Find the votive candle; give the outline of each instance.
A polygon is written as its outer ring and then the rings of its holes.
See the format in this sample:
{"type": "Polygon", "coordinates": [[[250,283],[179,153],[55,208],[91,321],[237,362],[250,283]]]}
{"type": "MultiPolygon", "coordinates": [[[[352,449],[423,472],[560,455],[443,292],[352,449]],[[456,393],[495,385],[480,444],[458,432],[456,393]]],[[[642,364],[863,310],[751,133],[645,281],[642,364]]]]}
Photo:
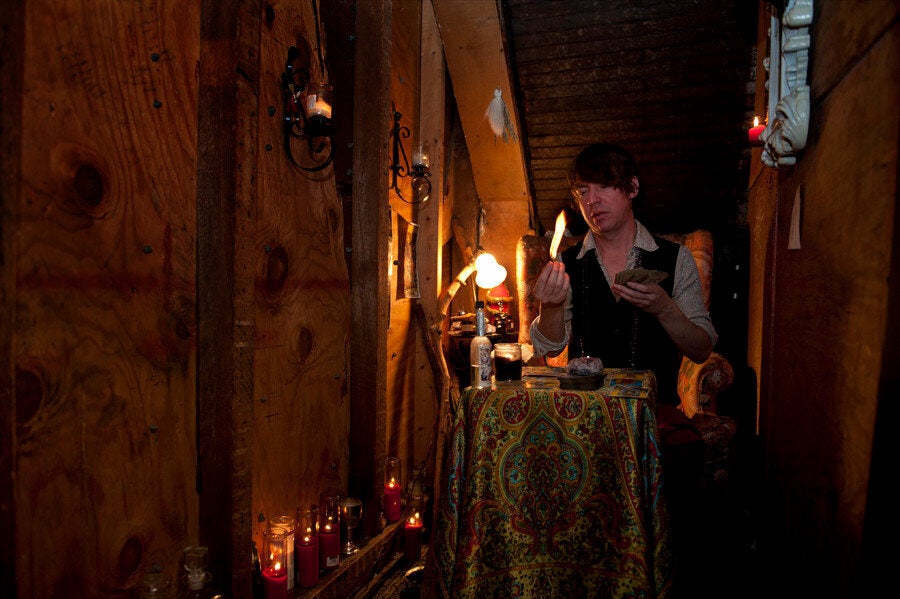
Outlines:
{"type": "Polygon", "coordinates": [[[385,465],[385,476],[383,506],[385,517],[388,522],[395,522],[401,519],[401,495],[400,472],[400,459],[395,457],[387,457],[385,465]]]}
{"type": "Polygon", "coordinates": [[[288,599],[288,593],[287,586],[288,578],[286,569],[281,567],[280,563],[279,562],[262,570],[264,599],[288,599]]]}
{"type": "Polygon", "coordinates": [[[404,525],[404,557],[411,562],[419,561],[421,555],[421,539],[423,528],[423,524],[419,513],[417,511],[404,525]]]}
{"type": "Polygon", "coordinates": [[[297,554],[299,581],[299,586],[303,588],[315,587],[319,581],[319,545],[317,536],[313,535],[304,535],[299,538],[295,550],[297,554]]]}

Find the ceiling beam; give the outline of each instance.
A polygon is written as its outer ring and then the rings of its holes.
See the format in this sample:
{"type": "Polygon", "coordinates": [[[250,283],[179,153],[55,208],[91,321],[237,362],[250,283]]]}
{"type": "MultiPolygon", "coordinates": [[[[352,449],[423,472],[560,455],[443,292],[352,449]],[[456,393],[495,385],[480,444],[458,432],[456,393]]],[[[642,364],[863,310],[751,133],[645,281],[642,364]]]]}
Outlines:
{"type": "MultiPolygon", "coordinates": [[[[476,191],[485,215],[479,243],[486,250],[492,252],[511,274],[515,272],[515,243],[530,227],[529,211],[530,201],[526,175],[522,137],[515,112],[506,52],[497,2],[482,0],[432,0],[443,44],[445,57],[470,158],[476,191]],[[515,136],[507,142],[495,136],[485,113],[498,87],[507,107],[515,136]]],[[[515,298],[514,281],[508,281],[507,285],[515,298]]],[[[475,223],[464,223],[467,228],[472,228],[475,223]]]]}

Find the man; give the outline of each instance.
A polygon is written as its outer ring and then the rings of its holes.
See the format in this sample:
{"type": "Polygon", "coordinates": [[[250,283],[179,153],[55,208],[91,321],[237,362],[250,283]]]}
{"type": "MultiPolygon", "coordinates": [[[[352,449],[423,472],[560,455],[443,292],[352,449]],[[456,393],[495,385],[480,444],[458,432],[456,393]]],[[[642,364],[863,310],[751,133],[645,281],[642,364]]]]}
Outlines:
{"type": "Polygon", "coordinates": [[[652,369],[657,376],[660,404],[678,405],[679,401],[675,387],[681,354],[700,364],[705,361],[717,340],[717,335],[703,302],[702,290],[696,263],[686,247],[653,236],[633,217],[632,202],[639,190],[635,159],[626,149],[608,144],[594,144],[584,149],[575,159],[570,177],[574,197],[589,228],[583,242],[563,253],[561,262],[548,262],[535,283],[534,294],[540,305],[540,313],[531,326],[531,335],[536,355],[557,355],[568,345],[570,358],[586,355],[602,358],[605,367],[632,367],[652,369]],[[637,267],[664,271],[668,276],[658,284],[646,285],[633,282],[622,285],[613,283],[618,272],[637,267]]]}
{"type": "Polygon", "coordinates": [[[677,377],[682,355],[700,364],[707,359],[718,338],[704,303],[697,265],[687,247],[654,236],[634,217],[632,203],[639,191],[636,161],[626,149],[610,144],[593,144],[581,151],[575,159],[570,175],[571,191],[589,228],[582,243],[563,252],[561,261],[550,261],[543,269],[532,289],[541,309],[530,328],[535,355],[558,355],[568,345],[570,359],[585,356],[600,357],[605,367],[627,367],[652,370],[656,376],[659,405],[658,416],[664,472],[677,548],[679,541],[679,520],[688,526],[702,469],[703,445],[688,417],[678,410],[677,377]],[[614,283],[617,272],[638,267],[666,272],[666,276],[659,284],[614,283]]]}

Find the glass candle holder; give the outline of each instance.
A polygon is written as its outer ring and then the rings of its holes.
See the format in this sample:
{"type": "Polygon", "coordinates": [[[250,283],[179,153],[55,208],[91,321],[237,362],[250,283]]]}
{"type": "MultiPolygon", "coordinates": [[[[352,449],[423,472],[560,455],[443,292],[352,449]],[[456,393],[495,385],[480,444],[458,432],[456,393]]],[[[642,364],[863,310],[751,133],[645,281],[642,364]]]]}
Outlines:
{"type": "Polygon", "coordinates": [[[341,499],[339,504],[341,525],[343,529],[343,543],[341,551],[343,556],[351,556],[360,550],[353,540],[355,530],[362,518],[362,503],[360,499],[352,497],[346,497],[341,499]]]}
{"type": "Polygon", "coordinates": [[[401,477],[400,473],[401,465],[401,460],[396,457],[387,457],[385,463],[383,509],[387,522],[395,522],[401,519],[401,477]]]}
{"type": "Polygon", "coordinates": [[[332,86],[320,83],[309,83],[307,90],[305,109],[308,118],[321,117],[328,119],[332,119],[332,107],[333,103],[332,94],[332,86]]]}
{"type": "Polygon", "coordinates": [[[269,523],[269,528],[275,528],[284,530],[285,534],[284,545],[284,564],[287,574],[287,590],[293,589],[296,578],[296,555],[295,551],[296,539],[296,519],[287,515],[280,515],[271,519],[269,523]]]}
{"type": "Polygon", "coordinates": [[[319,513],[319,564],[321,569],[330,570],[337,568],[340,562],[340,530],[339,526],[340,518],[339,514],[340,494],[338,490],[330,489],[320,494],[319,513]]]}
{"type": "Polygon", "coordinates": [[[288,599],[289,595],[287,586],[288,580],[285,558],[287,532],[283,528],[271,527],[263,532],[263,552],[261,556],[261,571],[264,599],[288,599]]]}
{"type": "Polygon", "coordinates": [[[404,523],[404,558],[411,562],[415,562],[419,560],[421,556],[421,549],[423,526],[421,507],[421,501],[416,505],[411,507],[410,514],[404,523]]]}
{"type": "Polygon", "coordinates": [[[208,548],[200,546],[184,547],[183,554],[183,566],[186,572],[183,576],[183,581],[190,590],[199,590],[203,588],[204,583],[209,580],[207,571],[206,571],[208,552],[208,548]]]}
{"type": "Polygon", "coordinates": [[[318,506],[314,504],[297,509],[296,549],[298,583],[301,588],[309,588],[317,585],[319,581],[319,541],[318,506]]]}

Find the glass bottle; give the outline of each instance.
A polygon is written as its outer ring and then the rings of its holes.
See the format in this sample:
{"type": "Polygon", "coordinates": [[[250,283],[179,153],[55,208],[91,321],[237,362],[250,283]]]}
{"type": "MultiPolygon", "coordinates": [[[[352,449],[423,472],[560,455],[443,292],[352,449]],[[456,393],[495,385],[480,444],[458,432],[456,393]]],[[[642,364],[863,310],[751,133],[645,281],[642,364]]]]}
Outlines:
{"type": "Polygon", "coordinates": [[[470,347],[471,386],[478,388],[491,387],[492,367],[491,353],[492,345],[486,334],[485,325],[484,301],[480,300],[476,302],[475,318],[476,322],[476,335],[472,340],[470,347]]]}

